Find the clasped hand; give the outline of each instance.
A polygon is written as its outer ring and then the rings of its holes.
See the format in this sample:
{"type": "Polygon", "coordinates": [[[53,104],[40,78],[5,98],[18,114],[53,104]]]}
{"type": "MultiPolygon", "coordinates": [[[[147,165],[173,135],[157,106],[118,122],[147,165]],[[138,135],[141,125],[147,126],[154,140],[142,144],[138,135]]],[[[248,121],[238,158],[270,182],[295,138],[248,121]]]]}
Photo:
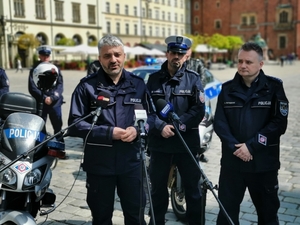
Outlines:
{"type": "Polygon", "coordinates": [[[239,144],[235,144],[235,147],[237,147],[237,149],[233,154],[238,157],[242,160],[246,162],[250,162],[248,161],[253,160],[253,158],[248,149],[246,144],[245,143],[241,143],[239,144]]]}
{"type": "Polygon", "coordinates": [[[137,136],[137,132],[135,128],[136,127],[131,126],[124,129],[118,127],[114,127],[113,132],[113,139],[116,140],[122,140],[124,142],[132,142],[137,136]]]}

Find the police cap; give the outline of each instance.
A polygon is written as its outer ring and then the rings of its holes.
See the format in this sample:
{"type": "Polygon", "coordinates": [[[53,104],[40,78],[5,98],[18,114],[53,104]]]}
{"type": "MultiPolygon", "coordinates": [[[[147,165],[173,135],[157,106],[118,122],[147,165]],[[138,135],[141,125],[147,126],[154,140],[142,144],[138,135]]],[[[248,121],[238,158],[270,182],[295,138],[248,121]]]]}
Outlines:
{"type": "Polygon", "coordinates": [[[173,35],[175,36],[170,36],[165,39],[165,43],[167,44],[167,50],[169,51],[181,53],[186,53],[189,48],[191,47],[192,43],[191,39],[188,38],[184,36],[179,36],[173,35]]]}
{"type": "Polygon", "coordinates": [[[40,45],[37,49],[39,55],[43,55],[48,56],[51,54],[51,48],[49,46],[43,45],[41,47],[40,45]]]}

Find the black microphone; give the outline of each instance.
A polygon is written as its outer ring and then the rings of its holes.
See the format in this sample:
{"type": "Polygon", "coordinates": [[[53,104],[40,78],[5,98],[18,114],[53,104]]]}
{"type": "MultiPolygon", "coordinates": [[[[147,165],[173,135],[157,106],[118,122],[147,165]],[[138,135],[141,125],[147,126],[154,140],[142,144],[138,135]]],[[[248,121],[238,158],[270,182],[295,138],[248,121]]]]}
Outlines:
{"type": "Polygon", "coordinates": [[[102,108],[106,108],[110,101],[110,95],[108,93],[104,92],[100,92],[97,97],[96,101],[96,105],[99,107],[94,111],[93,123],[96,123],[98,119],[99,115],[100,116],[102,108]]]}
{"type": "Polygon", "coordinates": [[[173,105],[169,102],[168,102],[163,99],[158,99],[156,103],[156,107],[160,114],[163,118],[168,118],[173,121],[175,121],[181,125],[183,124],[180,119],[178,115],[174,112],[173,105]]]}
{"type": "Polygon", "coordinates": [[[135,124],[133,125],[138,126],[140,135],[146,135],[146,133],[145,129],[144,124],[147,120],[147,115],[146,110],[144,110],[142,105],[140,104],[135,104],[134,106],[135,110],[134,108],[135,116],[135,124]]]}

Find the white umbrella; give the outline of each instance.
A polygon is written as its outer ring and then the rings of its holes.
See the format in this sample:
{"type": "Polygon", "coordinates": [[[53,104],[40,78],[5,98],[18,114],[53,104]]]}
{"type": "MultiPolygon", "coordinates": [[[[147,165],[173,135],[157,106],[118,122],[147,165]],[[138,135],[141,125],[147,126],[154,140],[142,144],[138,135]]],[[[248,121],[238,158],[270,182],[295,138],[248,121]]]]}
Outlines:
{"type": "Polygon", "coordinates": [[[150,54],[148,55],[152,55],[165,56],[166,54],[166,53],[160,50],[154,48],[150,50],[150,54]]]}
{"type": "Polygon", "coordinates": [[[131,54],[138,55],[151,55],[151,51],[149,49],[139,46],[134,46],[136,47],[132,47],[130,51],[131,54]]]}
{"type": "Polygon", "coordinates": [[[60,54],[69,54],[86,55],[98,55],[98,48],[95,46],[90,46],[82,44],[81,45],[73,46],[66,49],[60,52],[60,54]]]}

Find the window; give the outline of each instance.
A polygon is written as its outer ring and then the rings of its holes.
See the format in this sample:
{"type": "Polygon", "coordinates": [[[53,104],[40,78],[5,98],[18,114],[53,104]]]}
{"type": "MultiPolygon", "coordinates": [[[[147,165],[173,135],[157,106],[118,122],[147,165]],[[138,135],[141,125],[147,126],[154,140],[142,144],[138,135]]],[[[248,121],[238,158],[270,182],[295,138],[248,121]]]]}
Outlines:
{"type": "Polygon", "coordinates": [[[177,0],[174,0],[174,6],[177,7],[177,0]]]}
{"type": "Polygon", "coordinates": [[[219,20],[215,20],[215,29],[220,29],[221,27],[221,21],[219,20]]]}
{"type": "Polygon", "coordinates": [[[152,17],[152,9],[148,9],[148,18],[151,19],[152,17]]]}
{"type": "Polygon", "coordinates": [[[165,11],[162,11],[162,20],[165,20],[165,11]]]}
{"type": "Polygon", "coordinates": [[[246,16],[242,16],[242,25],[247,25],[247,17],[246,16]]]}
{"type": "Polygon", "coordinates": [[[93,5],[88,5],[88,23],[91,24],[96,24],[96,15],[95,6],[93,5]]]}
{"type": "Polygon", "coordinates": [[[175,19],[174,17],[175,21],[176,23],[178,19],[177,14],[176,12],[175,15],[175,19]]]}
{"type": "Polygon", "coordinates": [[[72,8],[73,18],[73,22],[78,22],[82,21],[80,19],[80,4],[78,3],[72,3],[72,8]]]}
{"type": "Polygon", "coordinates": [[[24,17],[25,15],[24,0],[14,0],[14,7],[15,15],[13,16],[18,17],[24,17]]]}
{"type": "Polygon", "coordinates": [[[134,6],[134,16],[137,16],[137,8],[138,7],[134,6]]]}
{"type": "Polygon", "coordinates": [[[159,27],[155,27],[155,31],[156,37],[159,37],[160,33],[159,35],[159,27]]]}
{"type": "Polygon", "coordinates": [[[134,24],[134,35],[138,35],[138,28],[137,24],[134,24]]]}
{"type": "Polygon", "coordinates": [[[286,37],[284,36],[280,36],[279,39],[279,48],[281,49],[285,49],[286,47],[286,37]]]}
{"type": "Polygon", "coordinates": [[[152,36],[152,26],[149,26],[149,36],[152,36]]]}
{"type": "Polygon", "coordinates": [[[125,5],[125,15],[129,15],[129,10],[128,5],[125,5]]]}
{"type": "Polygon", "coordinates": [[[165,0],[162,0],[162,5],[165,5],[165,0]]]}
{"type": "Polygon", "coordinates": [[[116,14],[120,14],[120,5],[118,4],[116,4],[116,14]]]}
{"type": "Polygon", "coordinates": [[[168,36],[172,35],[171,34],[171,28],[168,28],[168,36]]]}
{"type": "Polygon", "coordinates": [[[147,35],[146,34],[146,29],[144,25],[143,26],[142,28],[143,36],[147,35]]]}
{"type": "Polygon", "coordinates": [[[142,17],[145,18],[146,17],[145,12],[145,8],[142,8],[142,17]]]}
{"type": "Polygon", "coordinates": [[[197,2],[195,2],[194,7],[195,10],[199,10],[199,3],[197,2]]]}
{"type": "Polygon", "coordinates": [[[171,15],[169,11],[168,14],[168,21],[171,21],[171,15]]]}
{"type": "Polygon", "coordinates": [[[125,25],[125,31],[126,35],[129,35],[129,31],[130,33],[129,28],[129,24],[127,22],[125,25]]]}
{"type": "Polygon", "coordinates": [[[168,1],[167,5],[170,6],[171,5],[171,1],[169,0],[168,1]]]}
{"type": "Polygon", "coordinates": [[[194,19],[194,24],[199,24],[199,18],[196,16],[194,19]]]}
{"type": "Polygon", "coordinates": [[[106,22],[106,26],[107,32],[109,35],[111,32],[111,24],[108,20],[108,22],[106,22]]]}
{"type": "Polygon", "coordinates": [[[282,11],[279,15],[279,23],[288,23],[288,13],[286,11],[282,11]]]}
{"type": "Polygon", "coordinates": [[[61,21],[65,20],[63,18],[64,15],[63,14],[63,2],[61,1],[55,1],[55,12],[56,20],[61,21]]]}
{"type": "Polygon", "coordinates": [[[184,18],[182,13],[181,16],[181,20],[180,18],[181,23],[184,23],[184,18]]]}
{"type": "Polygon", "coordinates": [[[44,0],[37,0],[35,1],[36,11],[36,18],[39,19],[43,19],[47,18],[45,16],[45,5],[44,0]]]}
{"type": "Polygon", "coordinates": [[[118,21],[116,24],[116,33],[119,34],[120,34],[120,23],[118,21]]]}
{"type": "Polygon", "coordinates": [[[109,13],[110,13],[110,3],[108,2],[106,2],[106,12],[109,13]]]}
{"type": "Polygon", "coordinates": [[[256,23],[255,16],[250,16],[250,25],[255,25],[256,23]]]}
{"type": "Polygon", "coordinates": [[[165,28],[163,26],[162,31],[162,36],[165,37],[165,28]]]}
{"type": "Polygon", "coordinates": [[[155,10],[155,19],[159,19],[159,10],[155,10]]]}

